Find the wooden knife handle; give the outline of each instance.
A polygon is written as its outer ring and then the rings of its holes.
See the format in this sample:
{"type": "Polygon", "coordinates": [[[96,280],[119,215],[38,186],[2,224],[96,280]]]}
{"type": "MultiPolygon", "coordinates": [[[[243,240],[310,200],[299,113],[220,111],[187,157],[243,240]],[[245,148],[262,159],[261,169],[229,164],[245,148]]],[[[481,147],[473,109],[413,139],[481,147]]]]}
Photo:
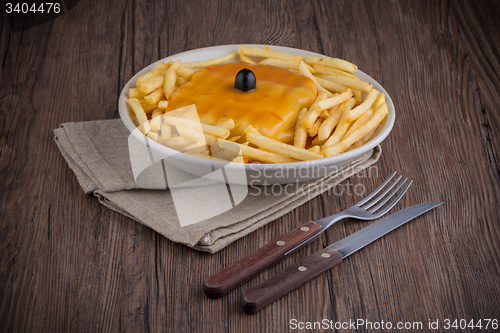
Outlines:
{"type": "Polygon", "coordinates": [[[272,242],[265,245],[254,252],[227,267],[215,274],[208,277],[204,284],[203,289],[206,295],[211,298],[216,298],[221,297],[233,290],[257,274],[264,269],[284,258],[286,252],[292,249],[308,238],[313,238],[322,231],[322,227],[314,222],[309,221],[272,242]]]}
{"type": "Polygon", "coordinates": [[[327,247],[326,248],[311,255],[289,266],[274,276],[259,284],[242,291],[241,300],[241,304],[243,311],[250,314],[254,313],[304,284],[308,281],[341,263],[343,258],[342,254],[337,251],[327,247]]]}

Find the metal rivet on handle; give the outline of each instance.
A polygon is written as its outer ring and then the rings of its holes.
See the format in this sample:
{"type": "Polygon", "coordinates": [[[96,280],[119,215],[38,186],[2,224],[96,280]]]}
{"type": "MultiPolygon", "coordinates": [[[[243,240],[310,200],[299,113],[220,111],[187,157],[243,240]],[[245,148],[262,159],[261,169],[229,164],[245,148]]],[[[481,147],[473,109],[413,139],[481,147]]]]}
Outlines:
{"type": "Polygon", "coordinates": [[[301,271],[305,271],[308,269],[306,267],[302,266],[298,267],[298,270],[301,271]]]}
{"type": "Polygon", "coordinates": [[[285,245],[285,242],[284,241],[278,241],[275,243],[279,246],[281,246],[285,245]]]}
{"type": "Polygon", "coordinates": [[[301,230],[305,232],[310,230],[309,229],[308,227],[307,227],[302,227],[301,230]]]}
{"type": "Polygon", "coordinates": [[[328,253],[324,253],[323,252],[322,257],[327,258],[331,257],[330,256],[330,254],[328,253]]]}

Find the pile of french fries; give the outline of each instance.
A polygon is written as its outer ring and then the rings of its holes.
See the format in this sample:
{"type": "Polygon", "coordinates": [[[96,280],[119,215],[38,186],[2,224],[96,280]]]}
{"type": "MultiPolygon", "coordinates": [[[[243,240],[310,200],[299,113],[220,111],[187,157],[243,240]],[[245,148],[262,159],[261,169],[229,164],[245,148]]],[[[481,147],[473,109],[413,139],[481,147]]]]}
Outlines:
{"type": "Polygon", "coordinates": [[[143,133],[156,142],[185,153],[200,157],[218,160],[249,163],[287,163],[310,160],[334,156],[361,146],[369,141],[378,134],[379,126],[388,113],[385,97],[369,83],[362,81],[354,75],[357,70],[357,66],[347,61],[335,58],[305,57],[274,51],[270,47],[260,48],[240,46],[239,50],[226,56],[206,61],[185,63],[179,61],[158,64],[154,69],[137,79],[135,88],[130,88],[128,103],[135,115],[143,133]],[[301,110],[295,122],[295,133],[293,146],[261,135],[252,125],[245,129],[246,139],[241,141],[239,136],[231,136],[231,130],[235,125],[233,120],[220,121],[214,126],[201,123],[194,105],[171,111],[165,113],[169,101],[177,89],[191,80],[192,75],[201,68],[230,61],[238,56],[240,61],[255,65],[268,65],[280,67],[308,77],[314,82],[318,92],[317,97],[310,107],[301,110]],[[215,154],[215,145],[228,153],[215,154]],[[234,159],[235,153],[239,158],[234,159]],[[260,61],[254,60],[264,58],[260,61]]]}

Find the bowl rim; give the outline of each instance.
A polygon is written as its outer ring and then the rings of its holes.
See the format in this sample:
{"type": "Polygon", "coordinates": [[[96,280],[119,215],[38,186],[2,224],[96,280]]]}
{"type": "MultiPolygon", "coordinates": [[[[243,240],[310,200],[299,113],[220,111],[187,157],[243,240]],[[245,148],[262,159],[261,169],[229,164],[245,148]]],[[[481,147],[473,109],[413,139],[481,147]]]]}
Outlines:
{"type": "MultiPolygon", "coordinates": [[[[380,93],[384,93],[389,112],[383,123],[386,126],[380,131],[376,137],[359,147],[338,155],[314,160],[286,163],[264,164],[266,163],[244,163],[245,170],[256,170],[260,171],[271,168],[281,169],[286,168],[298,168],[328,166],[342,163],[348,160],[352,160],[360,156],[374,148],[382,142],[390,133],[395,123],[395,110],[393,102],[386,90],[375,80],[365,73],[358,69],[355,75],[361,79],[371,83],[380,93]]],[[[154,68],[158,63],[181,58],[190,55],[206,51],[229,48],[238,48],[241,46],[264,47],[264,44],[226,44],[195,49],[175,54],[159,60],[143,68],[127,81],[120,94],[118,102],[118,107],[120,118],[128,130],[139,140],[144,141],[145,136],[142,132],[137,130],[130,115],[126,102],[129,88],[135,85],[136,79],[154,68]]],[[[175,156],[176,159],[181,159],[188,163],[209,166],[241,169],[241,163],[232,163],[200,158],[186,154],[160,144],[153,140],[148,140],[151,149],[168,157],[175,156]]],[[[323,58],[328,56],[305,50],[290,47],[278,46],[271,46],[278,51],[299,54],[305,56],[314,56],[323,58]]]]}

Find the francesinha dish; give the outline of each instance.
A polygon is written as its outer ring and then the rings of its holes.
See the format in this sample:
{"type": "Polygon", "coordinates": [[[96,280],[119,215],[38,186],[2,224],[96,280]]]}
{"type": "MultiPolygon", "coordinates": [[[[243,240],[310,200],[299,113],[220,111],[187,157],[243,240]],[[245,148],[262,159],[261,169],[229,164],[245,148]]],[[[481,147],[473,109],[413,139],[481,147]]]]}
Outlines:
{"type": "Polygon", "coordinates": [[[148,138],[168,147],[187,154],[203,158],[246,163],[286,163],[316,159],[337,155],[365,144],[378,134],[377,129],[388,113],[385,97],[369,83],[361,81],[355,75],[357,68],[354,64],[335,58],[304,57],[275,51],[268,47],[262,48],[240,46],[239,51],[220,58],[206,61],[185,63],[179,61],[158,64],[154,69],[137,79],[136,86],[129,90],[128,103],[142,131],[148,138]]]}
{"type": "Polygon", "coordinates": [[[172,96],[165,113],[188,105],[195,104],[201,122],[205,124],[214,125],[221,121],[232,119],[235,125],[231,132],[230,136],[240,136],[239,142],[244,142],[245,130],[249,125],[253,127],[261,134],[267,137],[288,143],[293,143],[293,131],[291,131],[300,110],[311,106],[317,95],[316,88],[313,81],[306,77],[275,66],[259,65],[253,65],[242,62],[233,62],[224,64],[216,65],[203,68],[194,73],[190,81],[178,89],[172,96]],[[255,88],[251,91],[243,91],[235,88],[235,78],[243,68],[253,72],[256,81],[255,88]]]}

